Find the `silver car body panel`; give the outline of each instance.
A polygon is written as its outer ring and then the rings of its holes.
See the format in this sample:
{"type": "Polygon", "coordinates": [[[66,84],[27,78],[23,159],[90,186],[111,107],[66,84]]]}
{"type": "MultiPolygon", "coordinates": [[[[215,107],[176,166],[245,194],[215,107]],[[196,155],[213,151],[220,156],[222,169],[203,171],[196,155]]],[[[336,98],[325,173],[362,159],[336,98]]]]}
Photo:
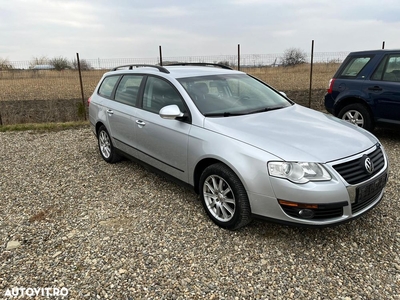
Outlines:
{"type": "MultiPolygon", "coordinates": [[[[379,142],[373,135],[366,131],[329,115],[296,105],[276,110],[246,115],[226,117],[205,117],[197,108],[177,78],[204,75],[229,73],[242,74],[241,72],[209,68],[196,68],[168,67],[170,74],[165,74],[151,68],[140,68],[141,72],[146,69],[146,73],[165,78],[179,91],[190,112],[191,122],[163,119],[157,114],[100,97],[96,92],[92,95],[89,110],[91,128],[96,134],[96,124],[103,123],[110,132],[115,147],[126,153],[147,163],[193,186],[195,185],[195,173],[197,165],[205,159],[211,159],[225,163],[237,174],[247,191],[252,213],[264,217],[292,223],[308,225],[326,225],[341,222],[361,214],[377,204],[383,196],[383,191],[365,207],[353,215],[352,208],[357,187],[365,183],[350,185],[332,168],[335,164],[354,159],[372,151],[379,142]],[[323,165],[332,176],[332,180],[302,184],[296,184],[285,179],[272,177],[268,174],[267,163],[271,161],[317,162],[323,165]],[[303,203],[325,204],[330,203],[348,203],[343,208],[343,215],[337,218],[318,220],[310,220],[289,216],[278,203],[278,199],[303,203]]],[[[388,170],[388,161],[383,150],[385,162],[381,171],[367,181],[371,182],[388,170]]],[[[124,74],[128,71],[114,71],[113,74],[124,74]]]]}
{"type": "Polygon", "coordinates": [[[136,132],[136,137],[137,143],[136,148],[140,153],[138,157],[141,160],[185,182],[188,182],[187,161],[189,135],[192,125],[175,120],[162,119],[159,115],[142,110],[140,110],[135,118],[136,132]]]}
{"type": "Polygon", "coordinates": [[[277,154],[284,160],[291,161],[326,162],[349,156],[374,146],[377,142],[376,138],[368,133],[359,134],[360,129],[331,116],[295,104],[294,106],[278,110],[268,112],[249,115],[226,118],[207,118],[205,124],[205,128],[223,134],[261,149],[268,149],[269,152],[277,154]],[[313,124],[318,124],[318,126],[310,126],[313,124]]]}

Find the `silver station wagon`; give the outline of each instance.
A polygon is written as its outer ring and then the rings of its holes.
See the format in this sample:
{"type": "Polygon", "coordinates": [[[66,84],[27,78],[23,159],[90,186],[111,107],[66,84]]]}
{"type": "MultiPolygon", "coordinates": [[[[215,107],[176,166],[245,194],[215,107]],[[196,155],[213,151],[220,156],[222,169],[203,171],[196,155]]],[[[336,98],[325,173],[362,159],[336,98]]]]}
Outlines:
{"type": "Polygon", "coordinates": [[[324,226],[338,224],[355,218],[372,209],[383,198],[383,191],[388,178],[388,160],[383,147],[375,136],[364,130],[332,116],[297,105],[283,94],[257,79],[244,73],[221,65],[209,64],[181,64],[167,66],[145,65],[133,65],[118,67],[104,74],[89,101],[89,112],[91,128],[96,136],[102,158],[109,163],[115,163],[123,156],[142,162],[193,187],[200,196],[204,209],[213,222],[224,228],[233,230],[246,225],[255,217],[300,226],[324,226]]]}

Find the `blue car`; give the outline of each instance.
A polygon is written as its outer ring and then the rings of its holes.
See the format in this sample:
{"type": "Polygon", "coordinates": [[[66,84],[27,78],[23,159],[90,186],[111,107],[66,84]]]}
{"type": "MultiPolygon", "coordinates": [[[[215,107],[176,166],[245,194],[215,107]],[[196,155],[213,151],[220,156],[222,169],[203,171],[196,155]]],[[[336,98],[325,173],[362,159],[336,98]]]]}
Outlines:
{"type": "Polygon", "coordinates": [[[327,111],[336,116],[351,123],[367,130],[372,131],[377,124],[400,124],[400,50],[373,50],[367,51],[353,52],[349,54],[329,83],[328,93],[325,96],[325,107],[327,111]]]}

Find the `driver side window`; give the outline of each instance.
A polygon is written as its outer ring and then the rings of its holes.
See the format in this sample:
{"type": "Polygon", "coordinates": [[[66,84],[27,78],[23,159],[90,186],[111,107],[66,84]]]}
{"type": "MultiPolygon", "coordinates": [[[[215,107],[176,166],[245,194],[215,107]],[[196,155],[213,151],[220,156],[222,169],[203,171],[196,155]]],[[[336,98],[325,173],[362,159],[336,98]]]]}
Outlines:
{"type": "Polygon", "coordinates": [[[161,108],[168,105],[175,104],[180,108],[181,112],[185,112],[185,107],[182,99],[178,91],[170,84],[164,80],[156,77],[149,76],[147,80],[144,92],[143,99],[143,109],[148,111],[153,112],[158,114],[161,108]]]}

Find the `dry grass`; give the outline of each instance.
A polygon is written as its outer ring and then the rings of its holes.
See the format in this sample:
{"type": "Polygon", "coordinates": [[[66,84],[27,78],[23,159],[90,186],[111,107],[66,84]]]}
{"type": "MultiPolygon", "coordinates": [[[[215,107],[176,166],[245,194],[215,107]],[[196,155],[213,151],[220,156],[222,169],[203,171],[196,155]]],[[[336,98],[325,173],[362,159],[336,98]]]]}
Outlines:
{"type": "MultiPolygon", "coordinates": [[[[15,70],[11,71],[0,71],[0,101],[15,100],[56,100],[77,99],[81,99],[80,83],[77,71],[69,70],[62,71],[46,70],[35,71],[31,70],[15,70]]],[[[275,67],[243,68],[242,70],[268,83],[279,90],[290,91],[309,90],[310,64],[308,64],[292,67],[275,67]]],[[[312,85],[313,89],[326,89],[329,81],[339,66],[339,64],[331,63],[323,63],[321,64],[315,64],[313,68],[313,81],[312,85]]],[[[92,93],[105,70],[83,71],[82,73],[85,99],[87,99],[92,93]]]]}
{"type": "MultiPolygon", "coordinates": [[[[289,91],[308,90],[310,83],[310,64],[305,64],[292,67],[274,67],[254,68],[244,69],[242,70],[266,82],[277,89],[285,91],[289,91]]],[[[312,89],[326,89],[330,80],[340,65],[335,63],[322,63],[313,65],[313,72],[312,89]]]]}
{"type": "Polygon", "coordinates": [[[58,123],[54,122],[46,123],[26,123],[0,126],[0,132],[19,131],[25,131],[29,130],[33,132],[52,132],[66,130],[84,128],[89,128],[89,121],[77,121],[75,122],[70,122],[58,123]]]}
{"type": "MultiPolygon", "coordinates": [[[[16,71],[0,71],[0,89],[3,93],[0,93],[0,101],[15,100],[56,100],[81,99],[81,93],[79,75],[77,71],[68,70],[64,71],[56,71],[44,70],[40,71],[26,70],[20,70],[16,71]]],[[[82,78],[84,91],[84,95],[86,99],[91,95],[99,80],[104,72],[104,70],[97,70],[95,71],[86,71],[82,72],[82,78]]]]}

